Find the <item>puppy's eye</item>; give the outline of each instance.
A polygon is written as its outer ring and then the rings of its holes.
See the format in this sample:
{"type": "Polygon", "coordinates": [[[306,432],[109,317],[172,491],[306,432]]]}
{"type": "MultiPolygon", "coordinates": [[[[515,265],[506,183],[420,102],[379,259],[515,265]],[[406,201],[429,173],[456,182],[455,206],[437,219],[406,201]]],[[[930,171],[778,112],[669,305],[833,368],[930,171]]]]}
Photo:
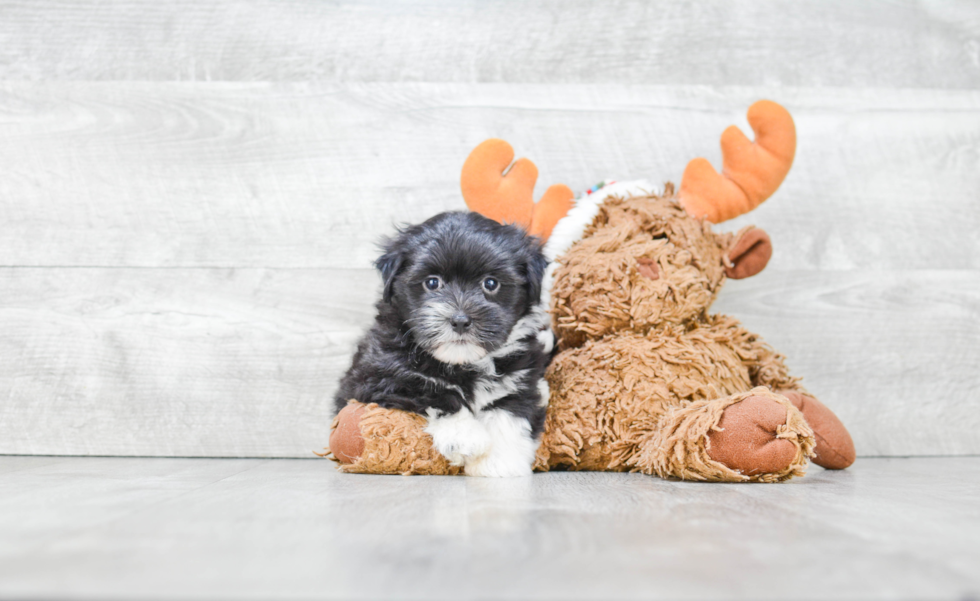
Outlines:
{"type": "Polygon", "coordinates": [[[423,285],[427,290],[432,291],[438,290],[441,286],[442,282],[440,278],[436,276],[430,276],[424,280],[423,285]]]}
{"type": "Polygon", "coordinates": [[[483,285],[484,290],[490,293],[494,292],[500,287],[499,281],[491,277],[489,277],[484,280],[483,285]]]}

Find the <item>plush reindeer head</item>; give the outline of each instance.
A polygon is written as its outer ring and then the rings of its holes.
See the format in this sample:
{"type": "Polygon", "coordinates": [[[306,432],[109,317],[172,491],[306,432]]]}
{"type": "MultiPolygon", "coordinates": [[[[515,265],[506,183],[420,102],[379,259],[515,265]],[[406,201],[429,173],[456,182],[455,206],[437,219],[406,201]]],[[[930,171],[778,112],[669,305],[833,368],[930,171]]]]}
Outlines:
{"type": "Polygon", "coordinates": [[[589,340],[624,329],[642,333],[667,322],[677,324],[703,317],[726,278],[746,278],[763,270],[772,253],[768,234],[751,226],[735,234],[713,232],[709,226],[752,210],[776,190],[790,169],[795,150],[795,128],[788,112],[773,101],[759,101],[750,108],[748,118],[757,138],[753,144],[733,125],[722,134],[723,170],[719,176],[705,159],[695,159],[686,168],[678,195],[668,183],[662,195],[652,195],[628,184],[616,184],[573,203],[567,186],[552,186],[536,205],[531,198],[538,171],[528,159],[521,159],[505,174],[514,154],[508,143],[496,139],[483,142],[469,157],[462,172],[462,191],[469,207],[499,221],[518,223],[546,241],[545,252],[554,262],[546,279],[555,329],[563,348],[578,346],[589,340]]]}

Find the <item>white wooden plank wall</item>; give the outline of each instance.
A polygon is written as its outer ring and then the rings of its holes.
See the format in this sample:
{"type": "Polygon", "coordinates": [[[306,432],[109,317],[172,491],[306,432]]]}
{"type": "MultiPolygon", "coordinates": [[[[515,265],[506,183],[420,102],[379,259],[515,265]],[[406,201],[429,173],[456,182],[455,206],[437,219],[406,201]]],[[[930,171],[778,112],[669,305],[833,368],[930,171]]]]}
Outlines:
{"type": "Polygon", "coordinates": [[[0,390],[0,453],[213,456],[305,456],[325,443],[330,396],[360,332],[370,321],[378,282],[370,267],[376,239],[397,224],[459,207],[457,172],[469,149],[488,136],[505,137],[539,165],[543,186],[561,180],[579,191],[604,178],[676,180],[688,160],[700,154],[719,164],[718,137],[758,97],[778,99],[795,114],[801,143],[793,171],[775,198],[726,229],[753,222],[772,233],[777,254],[758,278],[728,284],[715,308],[737,316],[788,356],[793,371],[845,419],[862,455],[980,454],[980,79],[980,5],[973,2],[497,2],[48,2],[0,0],[0,390]]]}

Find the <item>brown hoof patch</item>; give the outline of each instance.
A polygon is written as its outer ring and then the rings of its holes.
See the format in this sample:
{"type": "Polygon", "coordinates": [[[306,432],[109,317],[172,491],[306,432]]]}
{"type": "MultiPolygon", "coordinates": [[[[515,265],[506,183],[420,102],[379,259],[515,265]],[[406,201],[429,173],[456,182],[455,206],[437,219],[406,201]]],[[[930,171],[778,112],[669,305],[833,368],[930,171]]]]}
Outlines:
{"type": "Polygon", "coordinates": [[[819,400],[796,391],[778,391],[802,412],[807,423],[814,432],[816,443],[814,450],[815,456],[813,462],[826,469],[844,469],[853,464],[856,458],[856,453],[853,441],[849,433],[837,416],[819,400]]]}
{"type": "Polygon", "coordinates": [[[714,430],[709,433],[708,455],[714,460],[747,476],[779,472],[787,469],[793,462],[797,452],[796,446],[788,440],[777,438],[778,428],[786,423],[787,417],[786,407],[773,399],[759,396],[751,396],[726,408],[718,424],[719,430],[714,430]]]}
{"type": "Polygon", "coordinates": [[[364,452],[365,442],[360,430],[360,422],[366,406],[359,404],[349,404],[340,411],[337,417],[337,426],[331,433],[329,439],[329,447],[332,454],[342,463],[353,463],[364,452]]]}

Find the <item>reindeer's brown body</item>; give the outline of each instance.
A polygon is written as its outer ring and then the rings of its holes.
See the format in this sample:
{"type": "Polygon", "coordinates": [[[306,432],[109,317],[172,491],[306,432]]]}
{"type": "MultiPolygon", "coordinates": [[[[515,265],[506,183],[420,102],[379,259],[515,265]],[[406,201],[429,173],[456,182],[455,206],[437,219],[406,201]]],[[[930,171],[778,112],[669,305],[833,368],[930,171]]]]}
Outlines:
{"type": "Polygon", "coordinates": [[[691,217],[677,202],[669,185],[666,195],[606,199],[580,239],[558,261],[551,293],[552,314],[562,350],[549,368],[550,406],[535,469],[635,470],[667,477],[715,481],[780,480],[802,474],[815,441],[805,419],[785,394],[803,392],[789,375],[780,357],[734,319],[706,313],[729,272],[765,247],[731,259],[729,252],[756,229],[748,228],[738,235],[714,233],[706,222],[691,217]],[[739,440],[748,428],[718,429],[727,412],[751,423],[752,444],[739,440]]]}

